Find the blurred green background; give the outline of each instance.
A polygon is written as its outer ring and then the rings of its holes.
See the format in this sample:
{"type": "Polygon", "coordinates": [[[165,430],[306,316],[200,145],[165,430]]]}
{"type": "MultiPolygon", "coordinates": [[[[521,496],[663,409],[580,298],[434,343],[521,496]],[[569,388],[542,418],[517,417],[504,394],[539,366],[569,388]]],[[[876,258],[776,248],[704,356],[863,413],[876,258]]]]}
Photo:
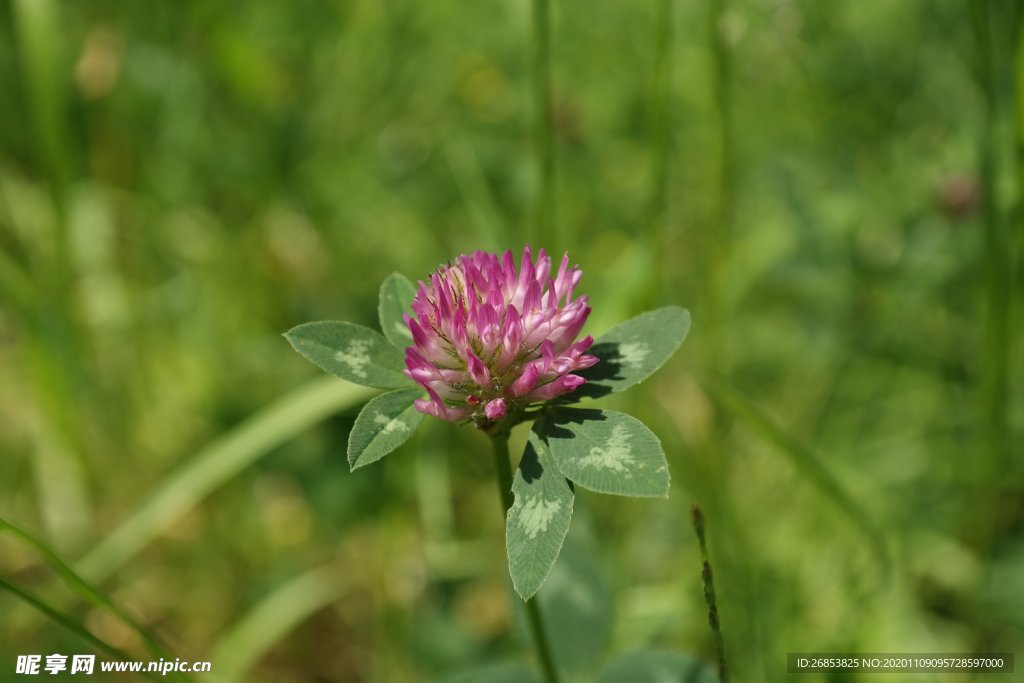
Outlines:
{"type": "MultiPolygon", "coordinates": [[[[582,265],[594,335],[647,308],[672,303],[692,309],[694,330],[676,358],[645,385],[601,404],[636,413],[662,437],[674,477],[670,500],[625,500],[579,492],[576,520],[587,568],[562,567],[561,579],[592,612],[587,625],[555,628],[582,681],[608,657],[646,645],[713,657],[688,506],[697,499],[705,508],[728,656],[737,682],[780,681],[787,652],[1024,652],[1024,347],[1021,343],[1024,98],[1023,4],[1011,1],[650,0],[553,3],[550,45],[552,178],[538,171],[537,43],[528,0],[357,0],[229,3],[8,0],[0,21],[0,517],[35,534],[183,659],[212,660],[214,672],[194,680],[426,682],[480,663],[528,657],[506,581],[502,523],[486,438],[429,420],[415,439],[378,465],[349,474],[344,447],[355,414],[371,393],[322,376],[279,336],[302,321],[340,318],[376,327],[377,285],[393,270],[417,279],[466,250],[543,246],[582,265]]],[[[112,644],[149,659],[131,628],[63,583],[37,550],[9,534],[0,537],[0,575],[112,644]]],[[[0,680],[13,680],[16,654],[89,653],[92,647],[9,593],[0,593],[0,680]]],[[[969,675],[923,675],[914,681],[973,680],[969,675]]],[[[868,677],[808,675],[803,680],[864,680],[868,677]]]]}

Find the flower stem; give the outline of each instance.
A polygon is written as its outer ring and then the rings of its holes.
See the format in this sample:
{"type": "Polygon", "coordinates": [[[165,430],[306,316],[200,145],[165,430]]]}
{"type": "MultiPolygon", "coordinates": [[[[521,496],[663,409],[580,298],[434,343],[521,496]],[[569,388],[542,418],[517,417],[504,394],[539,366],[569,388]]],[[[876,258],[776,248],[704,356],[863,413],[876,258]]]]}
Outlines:
{"type": "Polygon", "coordinates": [[[512,488],[512,473],[508,447],[508,432],[496,433],[491,435],[492,444],[494,449],[499,488],[504,511],[506,515],[513,503],[512,488]]]}
{"type": "Polygon", "coordinates": [[[726,664],[724,644],[717,607],[717,603],[712,571],[706,544],[705,529],[703,512],[698,505],[694,504],[692,510],[692,516],[693,526],[698,539],[702,558],[702,579],[704,587],[704,596],[709,610],[708,618],[718,659],[718,667],[719,679],[721,683],[728,683],[728,672],[726,664]]]}
{"type": "MultiPolygon", "coordinates": [[[[544,674],[545,683],[559,683],[559,678],[550,647],[540,606],[535,597],[525,602],[528,623],[534,642],[537,656],[544,674]]],[[[512,488],[512,471],[508,447],[508,431],[494,433],[490,435],[495,456],[499,487],[504,514],[507,515],[513,503],[512,488]]]]}

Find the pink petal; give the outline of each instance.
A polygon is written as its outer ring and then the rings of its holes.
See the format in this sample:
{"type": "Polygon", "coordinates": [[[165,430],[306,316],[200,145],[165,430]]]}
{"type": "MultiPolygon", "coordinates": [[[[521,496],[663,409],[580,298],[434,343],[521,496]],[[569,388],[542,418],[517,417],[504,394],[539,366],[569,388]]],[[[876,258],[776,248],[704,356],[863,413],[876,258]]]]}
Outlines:
{"type": "Polygon", "coordinates": [[[483,362],[471,349],[467,349],[467,369],[472,380],[478,385],[483,388],[488,389],[492,387],[490,373],[487,367],[483,362]]]}
{"type": "Polygon", "coordinates": [[[586,383],[585,379],[579,376],[570,374],[566,374],[553,381],[538,387],[524,397],[530,401],[546,401],[558,396],[569,392],[586,383]]]}
{"type": "Polygon", "coordinates": [[[523,395],[533,389],[539,379],[540,373],[536,363],[530,363],[524,369],[522,373],[519,377],[509,388],[508,393],[514,397],[523,395]]]}

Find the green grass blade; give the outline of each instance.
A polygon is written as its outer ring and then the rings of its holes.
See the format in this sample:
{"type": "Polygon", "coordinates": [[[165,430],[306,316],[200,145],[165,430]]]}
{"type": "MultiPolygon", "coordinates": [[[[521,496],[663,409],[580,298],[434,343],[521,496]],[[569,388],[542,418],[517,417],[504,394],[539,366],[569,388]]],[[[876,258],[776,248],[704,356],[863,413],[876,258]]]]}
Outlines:
{"type": "MultiPolygon", "coordinates": [[[[0,589],[6,590],[50,619],[70,632],[90,643],[102,652],[123,661],[133,661],[131,655],[108,643],[38,598],[0,576],[0,589]]],[[[156,674],[148,672],[140,672],[146,677],[155,680],[161,680],[156,674]]]]}
{"type": "Polygon", "coordinates": [[[480,248],[495,251],[500,251],[508,247],[505,225],[493,193],[489,187],[487,178],[473,147],[467,142],[454,142],[445,147],[446,159],[461,195],[475,226],[480,248]]]}
{"type": "MultiPolygon", "coordinates": [[[[138,635],[148,650],[154,657],[170,660],[174,659],[160,644],[154,635],[124,611],[117,606],[105,595],[94,588],[82,578],[43,542],[28,532],[0,518],[0,532],[5,532],[28,545],[38,552],[51,567],[77,592],[90,602],[106,609],[130,628],[138,635]]],[[[179,672],[173,672],[175,680],[190,681],[188,677],[179,672]]]]}
{"type": "Polygon", "coordinates": [[[984,274],[984,325],[978,365],[982,370],[980,390],[985,429],[984,436],[989,458],[989,476],[996,481],[1008,467],[1010,454],[1009,415],[1009,373],[1011,341],[1011,313],[1013,302],[1013,251],[1008,233],[1009,209],[1004,209],[999,194],[1001,170],[1009,159],[1004,159],[1005,141],[1001,133],[1001,75],[1003,56],[999,48],[999,40],[992,27],[1000,20],[994,10],[994,3],[979,2],[970,4],[977,48],[977,77],[983,97],[983,123],[978,138],[978,159],[982,207],[982,249],[979,271],[984,274]]]}
{"type": "Polygon", "coordinates": [[[224,635],[213,649],[209,660],[217,663],[218,675],[228,682],[249,680],[245,675],[254,663],[277,642],[287,635],[292,629],[316,612],[336,600],[345,587],[339,579],[342,574],[340,568],[328,567],[311,570],[289,581],[272,592],[255,605],[224,635]]]}
{"type": "Polygon", "coordinates": [[[551,0],[532,0],[532,80],[535,115],[534,141],[539,185],[539,196],[536,207],[536,214],[531,243],[538,244],[548,244],[555,253],[564,246],[558,238],[569,237],[560,229],[555,217],[555,171],[552,117],[551,52],[551,0]]]}
{"type": "Polygon", "coordinates": [[[852,521],[864,535],[876,556],[883,580],[887,582],[891,569],[891,559],[883,533],[868,514],[855,500],[821,462],[820,456],[787,433],[743,395],[735,390],[722,384],[705,383],[704,387],[710,393],[717,403],[745,424],[783,455],[787,456],[800,473],[812,483],[852,521]]]}
{"type": "MultiPolygon", "coordinates": [[[[652,83],[652,97],[651,138],[654,148],[652,155],[650,209],[651,222],[661,221],[663,226],[667,223],[665,215],[668,203],[669,187],[669,170],[672,148],[670,143],[672,136],[671,107],[672,95],[672,55],[674,39],[673,22],[673,0],[658,0],[654,40],[655,49],[654,62],[654,77],[652,83]]],[[[652,224],[650,234],[654,233],[652,224]]]]}
{"type": "Polygon", "coordinates": [[[48,168],[52,189],[59,203],[70,177],[69,150],[64,119],[66,107],[62,49],[65,44],[59,39],[61,23],[59,3],[48,0],[16,0],[12,6],[19,51],[29,96],[29,104],[34,120],[34,136],[39,160],[48,168]]]}
{"type": "Polygon", "coordinates": [[[25,271],[12,259],[6,254],[0,251],[0,293],[7,302],[21,314],[26,315],[32,308],[35,297],[31,281],[25,271]]]}
{"type": "Polygon", "coordinates": [[[212,491],[233,477],[274,448],[338,411],[358,405],[374,395],[375,390],[356,386],[330,376],[311,381],[263,409],[198,453],[154,493],[146,497],[146,502],[79,562],[77,568],[81,575],[92,581],[104,580],[212,491]]]}

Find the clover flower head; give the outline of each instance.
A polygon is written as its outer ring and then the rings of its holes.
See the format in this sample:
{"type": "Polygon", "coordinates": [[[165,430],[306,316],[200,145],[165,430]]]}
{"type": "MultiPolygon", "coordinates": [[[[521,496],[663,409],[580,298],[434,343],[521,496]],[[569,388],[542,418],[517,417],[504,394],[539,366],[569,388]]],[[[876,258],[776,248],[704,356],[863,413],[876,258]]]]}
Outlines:
{"type": "Polygon", "coordinates": [[[590,312],[587,296],[572,297],[582,274],[578,267],[571,267],[566,253],[556,275],[552,275],[552,260],[541,248],[535,261],[526,246],[517,272],[511,250],[500,256],[478,250],[436,270],[427,283],[421,281],[412,306],[414,316],[403,317],[413,336],[413,345],[406,349],[406,375],[426,389],[429,398],[415,401],[418,411],[451,421],[471,420],[483,428],[530,404],[546,401],[574,390],[587,381],[573,372],[593,366],[599,359],[585,353],[594,342],[591,336],[576,340],[590,312]]]}

